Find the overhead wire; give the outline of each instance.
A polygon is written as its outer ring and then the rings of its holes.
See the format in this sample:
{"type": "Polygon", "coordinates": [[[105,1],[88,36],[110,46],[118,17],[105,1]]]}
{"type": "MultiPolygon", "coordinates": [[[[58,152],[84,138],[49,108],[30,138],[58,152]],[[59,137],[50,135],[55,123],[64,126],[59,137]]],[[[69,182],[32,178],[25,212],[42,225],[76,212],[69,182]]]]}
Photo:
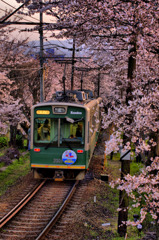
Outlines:
{"type": "MultiPolygon", "coordinates": [[[[49,41],[46,41],[51,44],[48,44],[55,47],[55,44],[53,44],[49,41]]],[[[61,49],[60,51],[64,54],[65,54],[61,49]]],[[[57,45],[57,47],[61,48],[60,47],[60,46],[57,45]]],[[[45,46],[47,46],[46,44],[45,46]]],[[[64,46],[64,45],[63,44],[63,46],[64,46]]],[[[66,47],[66,49],[67,49],[67,48],[66,47]]]]}
{"type": "MultiPolygon", "coordinates": [[[[37,31],[39,30],[33,29],[24,29],[15,27],[14,29],[16,29],[16,30],[21,32],[25,32],[30,30],[32,33],[37,34],[37,31]]],[[[14,9],[16,9],[14,6],[8,3],[4,0],[1,0],[2,2],[11,7],[14,9]]],[[[25,19],[24,20],[28,22],[29,22],[29,20],[24,18],[24,17],[16,15],[15,16],[19,18],[19,20],[25,19]]],[[[27,16],[33,19],[38,21],[39,23],[39,19],[36,18],[31,16],[27,16]]],[[[0,8],[3,12],[7,12],[5,10],[0,8]]]]}
{"type": "MultiPolygon", "coordinates": [[[[0,10],[3,10],[1,11],[6,12],[4,9],[0,8],[0,10]]],[[[19,30],[17,27],[14,27],[14,29],[19,30]]]]}
{"type": "MultiPolygon", "coordinates": [[[[22,29],[15,27],[13,28],[20,31],[22,29]]],[[[1,10],[6,13],[6,11],[4,9],[0,8],[0,10],[1,10]]],[[[24,18],[20,18],[20,17],[16,15],[20,20],[24,18]]],[[[27,19],[27,21],[28,21],[28,20],[27,19]]]]}
{"type": "MultiPolygon", "coordinates": [[[[22,28],[14,27],[10,27],[9,25],[10,30],[11,29],[18,30],[16,31],[22,32],[22,28]]],[[[0,10],[1,10],[6,13],[6,11],[4,9],[0,8],[0,10]]],[[[32,30],[32,35],[34,33],[35,34],[37,33],[33,31],[32,30]]],[[[13,37],[15,40],[16,38],[18,42],[18,40],[15,36],[15,35],[13,37]]],[[[21,19],[25,19],[22,17],[20,18],[19,16],[17,17],[21,19]]],[[[31,37],[27,37],[25,38],[29,38],[31,37]]],[[[30,21],[28,20],[27,20],[28,22],[30,21]]],[[[12,35],[12,33],[9,34],[12,35]]]]}
{"type": "MultiPolygon", "coordinates": [[[[68,50],[72,50],[72,48],[66,47],[62,42],[57,39],[57,41],[61,43],[63,46],[57,45],[59,44],[51,43],[48,39],[46,42],[50,44],[44,44],[45,49],[47,46],[49,46],[47,47],[52,46],[55,48],[62,48],[68,50]]],[[[31,46],[32,49],[33,48],[40,48],[40,46],[31,46]]],[[[60,52],[61,50],[62,54],[65,54],[65,51],[64,53],[61,49],[60,52]]],[[[26,46],[30,47],[29,45],[26,46]]]]}
{"type": "MultiPolygon", "coordinates": [[[[34,74],[40,70],[40,68],[35,69],[36,68],[30,69],[28,70],[32,70],[36,70],[31,72],[32,73],[25,74],[24,77],[19,77],[9,78],[10,80],[14,80],[18,79],[16,80],[22,80],[22,82],[24,78],[25,77],[32,76],[30,75],[34,74]]],[[[11,70],[22,71],[29,71],[27,70],[29,69],[20,69],[10,68],[6,67],[6,68],[3,67],[2,69],[9,69],[11,72],[11,70]]],[[[17,16],[19,20],[22,20],[23,19],[27,21],[28,22],[30,21],[28,20],[23,17],[19,16],[16,14],[15,13],[16,18],[17,16]]],[[[12,9],[16,9],[15,7],[3,0],[1,0],[2,2],[8,5],[8,6],[14,8],[12,9]]],[[[5,10],[0,8],[2,11],[6,13],[6,12],[5,10]]],[[[14,28],[14,29],[18,30],[22,30],[19,28],[14,28]]],[[[65,49],[66,47],[65,45],[61,43],[64,47],[65,49]]],[[[31,17],[32,18],[36,20],[38,19],[31,17]]],[[[52,45],[50,42],[49,43],[52,45]]],[[[63,51],[62,53],[64,54],[63,51]]]]}
{"type": "MultiPolygon", "coordinates": [[[[12,5],[3,0],[1,0],[2,2],[11,7],[14,9],[17,9],[12,5]]],[[[37,19],[31,16],[27,16],[35,20],[39,21],[39,19],[37,19]]],[[[26,20],[23,16],[22,20],[23,19],[27,21],[28,21],[30,20],[26,20]]]]}
{"type": "MultiPolygon", "coordinates": [[[[23,19],[28,22],[30,21],[26,19],[15,14],[13,15],[19,18],[18,20],[22,20],[23,19]]],[[[2,11],[6,12],[6,11],[0,8],[2,11]]]]}
{"type": "Polygon", "coordinates": [[[25,71],[32,70],[36,70],[36,71],[40,69],[41,68],[31,68],[25,69],[27,68],[24,69],[20,68],[20,69],[12,67],[7,68],[9,67],[0,67],[0,69],[8,69],[18,71],[25,71]]]}
{"type": "MultiPolygon", "coordinates": [[[[70,50],[69,48],[64,45],[64,43],[62,43],[59,39],[58,42],[63,46],[59,46],[57,45],[58,48],[62,48],[70,50]]],[[[12,5],[3,0],[1,0],[1,1],[10,7],[14,9],[17,9],[12,5]]],[[[19,18],[19,20],[23,19],[29,22],[30,21],[26,19],[23,17],[19,17],[18,15],[14,15],[19,18]]],[[[55,44],[53,44],[49,41],[47,41],[51,44],[48,44],[55,47],[55,44]]],[[[31,16],[27,16],[33,18],[34,19],[39,21],[39,20],[31,16]]],[[[19,28],[14,28],[14,29],[18,30],[22,30],[19,28]]],[[[64,54],[64,55],[66,54],[62,51],[61,50],[62,54],[64,54]]],[[[1,9],[2,11],[7,12],[5,10],[1,9]]],[[[35,45],[34,47],[36,47],[35,45]]]]}
{"type": "MultiPolygon", "coordinates": [[[[4,0],[1,0],[3,3],[14,9],[17,9],[15,7],[4,0]]],[[[19,18],[19,20],[25,19],[24,20],[28,22],[29,22],[29,20],[21,16],[16,15],[15,16],[19,18]]],[[[27,16],[33,19],[38,21],[39,23],[39,19],[36,18],[31,16],[27,16]]],[[[21,31],[23,29],[19,28],[15,28],[18,29],[21,31]]],[[[3,9],[0,9],[5,12],[7,12],[3,9]]],[[[35,31],[37,30],[32,30],[32,32],[35,31]]],[[[24,29],[24,31],[25,31],[25,30],[24,29]]],[[[48,31],[49,31],[49,30],[48,29],[48,31]]],[[[61,44],[62,44],[62,43],[61,42],[61,44]]]]}
{"type": "MultiPolygon", "coordinates": [[[[48,40],[46,41],[51,44],[48,44],[48,46],[52,46],[56,48],[61,48],[65,49],[69,51],[72,51],[73,49],[73,45],[72,47],[68,47],[62,42],[58,39],[55,40],[58,41],[61,45],[56,44],[52,43],[48,40]]],[[[76,50],[74,51],[80,51],[78,50],[80,49],[76,50]]],[[[62,53],[62,50],[60,50],[61,51],[62,53]]],[[[45,46],[47,46],[46,44],[45,46]]],[[[63,53],[64,53],[65,52],[63,52],[63,53]]]]}

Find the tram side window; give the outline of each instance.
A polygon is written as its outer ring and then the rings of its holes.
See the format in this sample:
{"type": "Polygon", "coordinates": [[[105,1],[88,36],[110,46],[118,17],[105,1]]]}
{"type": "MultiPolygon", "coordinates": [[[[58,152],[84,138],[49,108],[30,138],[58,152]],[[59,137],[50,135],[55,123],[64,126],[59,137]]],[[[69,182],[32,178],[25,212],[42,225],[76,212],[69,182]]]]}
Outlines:
{"type": "Polygon", "coordinates": [[[45,142],[50,141],[50,132],[51,124],[51,120],[46,118],[38,118],[36,119],[35,120],[35,125],[34,138],[36,142],[43,142],[43,141],[45,142]]]}
{"type": "Polygon", "coordinates": [[[91,112],[90,128],[90,137],[98,130],[99,120],[99,109],[96,105],[91,112]]]}
{"type": "Polygon", "coordinates": [[[70,127],[70,137],[77,139],[80,139],[78,140],[83,141],[84,137],[84,131],[83,122],[78,122],[78,124],[71,124],[70,127]]]}

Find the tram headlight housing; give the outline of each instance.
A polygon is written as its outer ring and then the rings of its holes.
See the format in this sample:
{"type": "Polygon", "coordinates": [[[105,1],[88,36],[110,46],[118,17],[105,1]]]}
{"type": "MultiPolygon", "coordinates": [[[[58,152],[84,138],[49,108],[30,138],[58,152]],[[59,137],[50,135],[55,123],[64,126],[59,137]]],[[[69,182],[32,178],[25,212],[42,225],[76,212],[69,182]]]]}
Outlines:
{"type": "Polygon", "coordinates": [[[65,107],[59,106],[57,107],[53,107],[53,113],[56,114],[66,114],[67,109],[65,107]]]}

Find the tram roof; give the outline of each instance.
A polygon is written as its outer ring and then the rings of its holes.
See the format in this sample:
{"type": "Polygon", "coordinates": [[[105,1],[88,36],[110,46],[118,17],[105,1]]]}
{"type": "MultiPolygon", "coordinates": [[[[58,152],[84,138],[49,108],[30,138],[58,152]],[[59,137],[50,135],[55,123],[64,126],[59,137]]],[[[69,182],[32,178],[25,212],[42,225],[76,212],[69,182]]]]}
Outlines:
{"type": "Polygon", "coordinates": [[[43,106],[55,106],[53,105],[60,106],[67,106],[80,107],[85,108],[89,107],[88,108],[92,107],[98,103],[100,103],[102,100],[102,98],[98,97],[100,98],[86,100],[82,102],[83,101],[78,102],[80,101],[76,102],[75,101],[73,102],[74,101],[70,102],[56,101],[43,102],[37,103],[37,104],[33,106],[33,108],[43,106]]]}

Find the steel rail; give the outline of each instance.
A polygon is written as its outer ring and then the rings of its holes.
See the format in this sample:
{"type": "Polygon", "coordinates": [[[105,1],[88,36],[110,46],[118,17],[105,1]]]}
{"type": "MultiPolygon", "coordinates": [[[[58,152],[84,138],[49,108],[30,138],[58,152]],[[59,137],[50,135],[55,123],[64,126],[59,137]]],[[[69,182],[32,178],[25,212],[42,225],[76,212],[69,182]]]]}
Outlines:
{"type": "Polygon", "coordinates": [[[80,181],[76,181],[68,194],[61,206],[50,221],[39,235],[36,239],[37,240],[42,240],[50,230],[55,224],[62,214],[65,209],[67,205],[71,199],[74,193],[79,182],[80,181]]]}
{"type": "Polygon", "coordinates": [[[18,213],[30,200],[41,188],[45,183],[47,181],[45,180],[39,184],[30,192],[15,206],[12,210],[1,219],[0,220],[0,229],[18,213]]]}

